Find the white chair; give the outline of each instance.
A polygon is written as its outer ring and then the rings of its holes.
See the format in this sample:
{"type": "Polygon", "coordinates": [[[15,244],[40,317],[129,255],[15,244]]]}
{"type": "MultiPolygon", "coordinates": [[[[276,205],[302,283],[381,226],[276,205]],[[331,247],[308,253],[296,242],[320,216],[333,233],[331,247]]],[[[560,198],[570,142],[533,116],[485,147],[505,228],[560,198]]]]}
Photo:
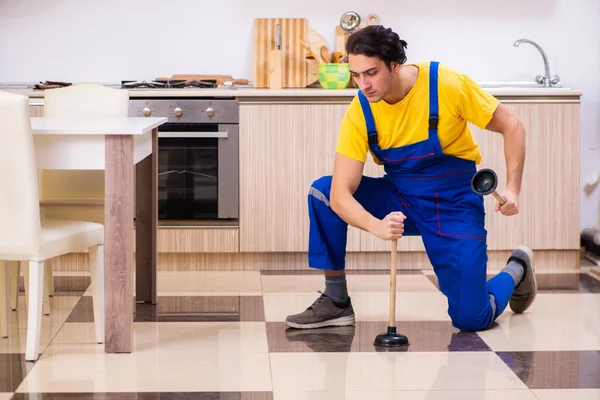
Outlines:
{"type": "MultiPolygon", "coordinates": [[[[67,87],[47,90],[44,93],[44,117],[128,117],[128,110],[129,96],[128,91],[103,86],[95,84],[80,84],[67,87]]],[[[104,171],[68,170],[46,170],[41,172],[41,192],[51,197],[65,198],[72,197],[72,193],[94,193],[95,197],[104,198],[104,171]]],[[[20,274],[20,263],[11,263],[11,308],[16,311],[18,300],[18,278],[20,274]]],[[[45,270],[46,276],[46,285],[44,293],[44,314],[50,314],[46,299],[54,294],[52,266],[49,262],[45,270]]],[[[55,217],[71,219],[69,207],[61,207],[61,212],[55,217]]],[[[24,273],[26,293],[27,287],[28,274],[24,273]]]]}
{"type": "MultiPolygon", "coordinates": [[[[28,316],[26,350],[26,360],[33,361],[38,358],[42,316],[42,309],[44,282],[44,262],[48,259],[87,248],[89,252],[97,342],[102,343],[104,339],[104,262],[103,258],[104,228],[102,224],[88,222],[41,218],[38,189],[38,171],[36,165],[33,136],[30,128],[28,97],[4,92],[0,92],[0,185],[2,192],[0,199],[0,260],[8,260],[15,261],[28,260],[29,264],[28,316]]],[[[3,316],[9,312],[6,303],[7,282],[6,262],[0,270],[5,279],[0,280],[3,285],[0,289],[3,316]]],[[[8,325],[11,319],[2,317],[3,322],[8,325]]]]}

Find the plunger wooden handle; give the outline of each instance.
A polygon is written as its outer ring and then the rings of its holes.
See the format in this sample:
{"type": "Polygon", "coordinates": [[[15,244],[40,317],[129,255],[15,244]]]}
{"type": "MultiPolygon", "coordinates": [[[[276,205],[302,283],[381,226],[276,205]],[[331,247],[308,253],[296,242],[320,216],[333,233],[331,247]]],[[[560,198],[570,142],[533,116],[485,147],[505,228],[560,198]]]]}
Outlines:
{"type": "Polygon", "coordinates": [[[397,246],[397,239],[392,240],[391,253],[390,279],[390,298],[389,325],[390,327],[395,326],[395,315],[396,293],[396,268],[397,246]]]}
{"type": "Polygon", "coordinates": [[[503,197],[502,197],[495,191],[494,191],[491,193],[494,198],[501,204],[499,205],[504,205],[506,201],[503,197]]]}

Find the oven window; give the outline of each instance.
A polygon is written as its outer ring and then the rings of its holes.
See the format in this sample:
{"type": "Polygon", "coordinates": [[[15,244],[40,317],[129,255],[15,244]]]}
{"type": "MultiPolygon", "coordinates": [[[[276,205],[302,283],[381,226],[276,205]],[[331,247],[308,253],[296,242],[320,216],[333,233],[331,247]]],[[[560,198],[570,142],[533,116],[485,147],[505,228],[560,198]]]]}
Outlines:
{"type": "Polygon", "coordinates": [[[178,220],[205,219],[216,219],[218,215],[218,138],[211,138],[159,137],[158,142],[158,173],[158,219],[178,220]]]}

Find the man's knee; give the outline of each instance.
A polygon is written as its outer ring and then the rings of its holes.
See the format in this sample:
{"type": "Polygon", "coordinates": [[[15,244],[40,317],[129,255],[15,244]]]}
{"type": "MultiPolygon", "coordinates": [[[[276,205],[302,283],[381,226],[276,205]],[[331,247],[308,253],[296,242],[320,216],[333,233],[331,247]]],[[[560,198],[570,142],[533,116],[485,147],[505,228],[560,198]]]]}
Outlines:
{"type": "Polygon", "coordinates": [[[332,180],[332,176],[330,175],[326,175],[328,176],[323,176],[317,179],[311,184],[311,188],[317,189],[318,191],[329,194],[329,193],[331,186],[332,180]]]}
{"type": "Polygon", "coordinates": [[[323,202],[329,207],[330,191],[332,179],[332,176],[324,176],[314,181],[309,189],[309,200],[311,197],[323,202]]]}
{"type": "Polygon", "coordinates": [[[488,329],[492,323],[493,311],[491,306],[487,307],[465,307],[458,310],[450,315],[453,326],[462,331],[480,331],[488,329]]]}

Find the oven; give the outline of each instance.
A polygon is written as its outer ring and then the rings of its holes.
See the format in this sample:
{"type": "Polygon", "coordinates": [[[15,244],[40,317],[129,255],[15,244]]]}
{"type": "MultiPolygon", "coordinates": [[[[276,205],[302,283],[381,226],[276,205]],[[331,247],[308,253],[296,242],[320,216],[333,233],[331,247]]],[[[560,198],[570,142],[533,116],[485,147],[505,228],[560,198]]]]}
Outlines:
{"type": "Polygon", "coordinates": [[[173,223],[180,221],[184,223],[214,220],[237,220],[239,216],[239,103],[236,99],[224,98],[209,99],[203,98],[154,98],[149,99],[133,98],[129,100],[129,115],[137,117],[168,117],[168,122],[158,127],[158,221],[173,223]]]}

